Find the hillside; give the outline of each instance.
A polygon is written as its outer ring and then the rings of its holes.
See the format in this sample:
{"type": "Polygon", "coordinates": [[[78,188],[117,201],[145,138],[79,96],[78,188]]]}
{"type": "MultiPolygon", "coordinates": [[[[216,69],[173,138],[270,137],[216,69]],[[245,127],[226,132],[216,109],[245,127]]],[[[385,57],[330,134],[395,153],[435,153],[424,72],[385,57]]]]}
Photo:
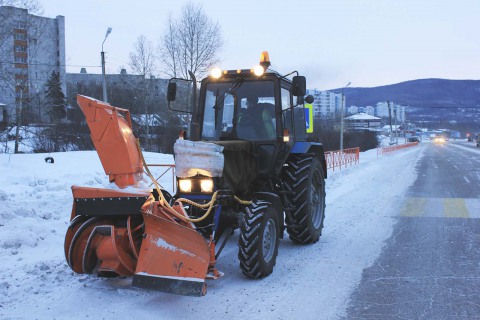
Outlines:
{"type": "MultiPolygon", "coordinates": [[[[457,80],[435,79],[422,79],[418,80],[413,80],[390,85],[368,88],[347,88],[345,91],[347,101],[347,105],[355,105],[361,107],[369,105],[375,106],[377,102],[389,100],[399,104],[414,107],[445,108],[463,108],[480,107],[480,80],[457,80]]],[[[341,94],[342,88],[330,90],[341,94]]]]}

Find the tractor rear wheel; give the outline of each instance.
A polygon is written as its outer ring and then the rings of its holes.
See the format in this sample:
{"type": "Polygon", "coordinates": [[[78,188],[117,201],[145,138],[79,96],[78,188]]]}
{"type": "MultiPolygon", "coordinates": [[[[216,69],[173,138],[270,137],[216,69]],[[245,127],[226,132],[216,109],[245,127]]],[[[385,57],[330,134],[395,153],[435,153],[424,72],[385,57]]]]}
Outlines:
{"type": "Polygon", "coordinates": [[[311,155],[292,155],[287,163],[288,165],[285,170],[284,181],[284,185],[289,194],[289,199],[293,208],[286,220],[287,227],[287,231],[291,240],[303,244],[314,243],[318,241],[322,231],[325,214],[325,192],[324,173],[318,158],[311,155]]]}
{"type": "Polygon", "coordinates": [[[270,274],[273,270],[278,252],[280,226],[279,225],[278,217],[274,209],[269,202],[263,201],[255,201],[246,207],[244,212],[239,217],[240,232],[239,243],[239,251],[238,255],[242,272],[250,278],[262,278],[270,274]]]}

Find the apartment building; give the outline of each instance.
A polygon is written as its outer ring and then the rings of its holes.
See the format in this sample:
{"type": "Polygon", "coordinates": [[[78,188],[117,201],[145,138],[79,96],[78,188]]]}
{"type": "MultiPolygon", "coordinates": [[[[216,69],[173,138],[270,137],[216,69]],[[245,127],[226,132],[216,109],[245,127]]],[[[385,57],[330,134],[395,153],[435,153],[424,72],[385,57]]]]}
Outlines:
{"type": "Polygon", "coordinates": [[[313,103],[314,115],[315,118],[321,118],[325,119],[334,118],[336,113],[340,113],[342,101],[342,94],[337,94],[333,92],[327,91],[322,91],[314,89],[311,90],[307,90],[307,94],[312,95],[315,99],[313,103]]]}
{"type": "MultiPolygon", "coordinates": [[[[110,101],[114,90],[130,89],[140,91],[146,84],[150,95],[154,98],[158,98],[163,97],[166,103],[166,93],[169,79],[156,78],[154,77],[146,78],[142,75],[128,74],[126,69],[122,69],[119,74],[106,74],[107,92],[108,101],[110,101]]],[[[102,84],[103,78],[102,74],[88,73],[86,68],[81,68],[80,73],[67,73],[66,78],[68,95],[77,94],[91,94],[91,89],[96,87],[99,94],[102,84]]],[[[95,98],[102,99],[101,95],[95,97],[95,98]]]]}
{"type": "Polygon", "coordinates": [[[42,17],[30,14],[27,10],[10,6],[0,6],[0,105],[4,105],[0,111],[3,122],[15,122],[15,112],[19,105],[34,118],[40,120],[47,120],[48,118],[43,109],[44,102],[45,85],[53,72],[59,72],[63,91],[66,92],[65,48],[65,19],[62,15],[55,18],[42,17]]]}

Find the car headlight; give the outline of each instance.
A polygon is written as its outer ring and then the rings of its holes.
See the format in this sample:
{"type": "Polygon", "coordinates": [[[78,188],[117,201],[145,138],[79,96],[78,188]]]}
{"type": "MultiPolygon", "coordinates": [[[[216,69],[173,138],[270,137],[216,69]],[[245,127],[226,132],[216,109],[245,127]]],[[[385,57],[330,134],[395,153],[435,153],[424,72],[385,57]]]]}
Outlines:
{"type": "Polygon", "coordinates": [[[183,180],[179,180],[179,188],[181,192],[191,192],[192,188],[192,181],[188,179],[181,179],[183,180]]]}
{"type": "Polygon", "coordinates": [[[209,193],[213,191],[213,185],[214,187],[213,180],[209,179],[202,179],[200,183],[201,188],[201,192],[209,193]]]}

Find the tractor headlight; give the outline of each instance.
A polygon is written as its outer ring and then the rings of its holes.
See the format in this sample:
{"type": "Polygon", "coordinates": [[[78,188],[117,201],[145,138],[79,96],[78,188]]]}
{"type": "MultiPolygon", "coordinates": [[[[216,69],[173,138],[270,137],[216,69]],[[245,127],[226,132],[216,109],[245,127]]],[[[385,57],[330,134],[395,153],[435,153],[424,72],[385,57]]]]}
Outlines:
{"type": "Polygon", "coordinates": [[[210,193],[213,191],[214,183],[213,185],[213,180],[209,179],[202,179],[200,183],[201,188],[201,192],[210,193]]]}
{"type": "Polygon", "coordinates": [[[181,179],[183,180],[179,180],[179,188],[181,192],[191,192],[192,190],[192,181],[188,179],[181,179]]]}

